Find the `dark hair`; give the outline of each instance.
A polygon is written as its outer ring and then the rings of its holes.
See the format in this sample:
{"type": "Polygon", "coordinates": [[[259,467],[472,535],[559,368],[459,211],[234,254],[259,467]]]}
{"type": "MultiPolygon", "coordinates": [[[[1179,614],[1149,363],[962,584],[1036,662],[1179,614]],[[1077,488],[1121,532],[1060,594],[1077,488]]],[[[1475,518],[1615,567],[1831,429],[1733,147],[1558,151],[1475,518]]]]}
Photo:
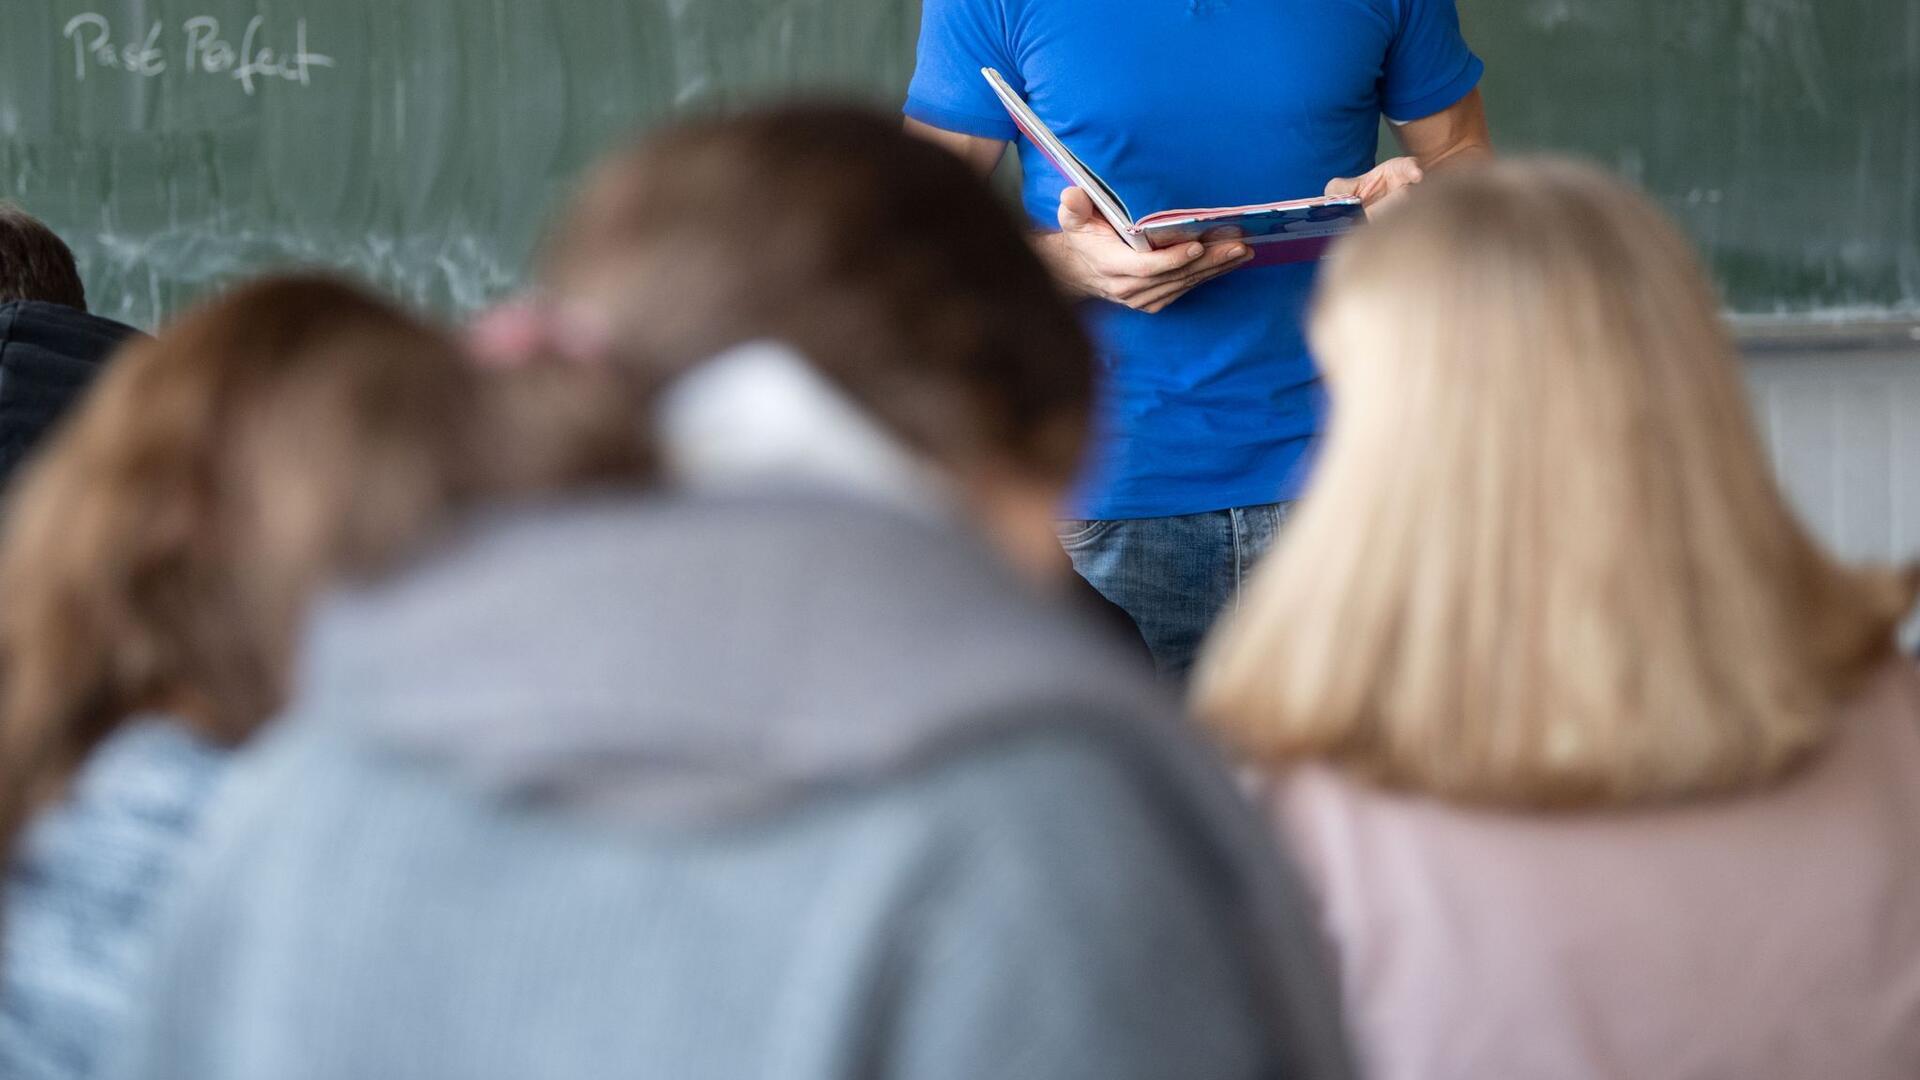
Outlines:
{"type": "Polygon", "coordinates": [[[1079,466],[1093,393],[1091,347],[1075,315],[1028,244],[1022,222],[957,156],[905,132],[898,117],[840,106],[797,106],[689,122],[660,132],[601,166],[562,223],[547,249],[543,277],[556,292],[605,300],[618,319],[614,334],[646,380],[661,381],[731,346],[765,338],[790,344],[903,439],[949,464],[994,457],[1052,479],[1067,480],[1079,466]]]}
{"type": "Polygon", "coordinates": [[[445,520],[473,487],[479,377],[451,338],[356,288],[316,277],[287,277],[246,285],[191,312],[118,358],[12,494],[0,549],[0,857],[35,806],[52,797],[97,744],[135,713],[178,710],[181,721],[215,743],[239,743],[283,703],[296,628],[314,591],[334,573],[377,570],[399,558],[445,520]]]}
{"type": "Polygon", "coordinates": [[[85,292],[72,251],[54,232],[15,204],[0,199],[0,303],[25,300],[54,303],[85,311],[87,307],[85,292]]]}

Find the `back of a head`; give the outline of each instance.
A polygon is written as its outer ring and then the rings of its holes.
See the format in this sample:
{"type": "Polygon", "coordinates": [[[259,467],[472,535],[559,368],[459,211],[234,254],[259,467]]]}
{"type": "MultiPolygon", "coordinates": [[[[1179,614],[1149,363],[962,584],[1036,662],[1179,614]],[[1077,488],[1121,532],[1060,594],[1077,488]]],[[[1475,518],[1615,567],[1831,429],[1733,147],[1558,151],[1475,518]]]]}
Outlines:
{"type": "Polygon", "coordinates": [[[1385,782],[1473,802],[1566,807],[1657,801],[1757,786],[1804,760],[1828,736],[1833,708],[1891,654],[1896,624],[1914,596],[1911,579],[1835,566],[1786,507],[1754,430],[1735,351],[1689,243],[1647,199],[1593,169],[1563,162],[1520,160],[1435,181],[1398,213],[1350,238],[1325,268],[1313,334],[1335,403],[1334,420],[1307,504],[1250,603],[1217,640],[1201,679],[1201,706],[1242,747],[1267,760],[1331,758],[1385,782]]]}
{"type": "Polygon", "coordinates": [[[125,344],[144,336],[129,326],[64,305],[37,301],[0,301],[0,489],[11,482],[13,476],[84,397],[89,388],[125,344]]]}
{"type": "Polygon", "coordinates": [[[1063,483],[1077,467],[1092,394],[1091,352],[1078,321],[1029,247],[1012,212],[954,155],[905,133],[897,118],[850,108],[823,106],[773,109],[668,128],[601,167],[563,223],[548,253],[544,276],[552,291],[606,312],[620,347],[645,384],[658,384],[735,345],[773,339],[792,346],[903,440],[949,465],[993,459],[1063,483]]]}
{"type": "Polygon", "coordinates": [[[9,505],[0,563],[0,747],[4,747],[8,826],[59,784],[98,741],[133,712],[186,708],[186,720],[214,741],[237,742],[281,704],[295,628],[314,589],[332,573],[376,568],[400,556],[442,520],[469,485],[475,376],[452,340],[360,290],[325,278],[287,277],[249,284],[198,308],[120,358],[23,479],[9,505]]]}
{"type": "Polygon", "coordinates": [[[34,301],[58,304],[85,311],[87,304],[84,288],[73,254],[67,244],[42,223],[11,202],[0,200],[0,304],[15,301],[34,301]]]}

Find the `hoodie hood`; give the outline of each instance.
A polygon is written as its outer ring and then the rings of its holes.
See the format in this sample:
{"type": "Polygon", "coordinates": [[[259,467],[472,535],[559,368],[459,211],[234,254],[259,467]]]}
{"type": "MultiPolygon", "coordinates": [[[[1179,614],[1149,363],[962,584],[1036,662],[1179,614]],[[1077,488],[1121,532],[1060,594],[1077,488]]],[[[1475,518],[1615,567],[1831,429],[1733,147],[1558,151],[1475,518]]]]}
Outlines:
{"type": "Polygon", "coordinates": [[[531,510],[482,520],[436,558],[395,582],[334,597],[317,620],[310,641],[299,710],[363,726],[381,743],[438,761],[503,796],[551,799],[627,817],[706,818],[758,812],[822,791],[862,784],[1017,726],[1133,715],[1163,726],[1171,705],[1132,659],[1085,629],[1064,606],[1034,594],[962,529],[873,503],[828,497],[732,494],[613,498],[531,510]]]}
{"type": "Polygon", "coordinates": [[[492,798],[542,805],[609,826],[743,824],[841,792],[864,790],[1013,735],[1056,733],[1086,738],[1130,763],[1239,896],[1272,1015],[1286,1021],[1279,1042],[1295,1060],[1284,1075],[1349,1076],[1336,997],[1326,991],[1311,906],[1216,759],[1181,726],[1172,702],[1135,661],[1080,625],[1066,605],[1033,594],[963,528],[873,501],[733,492],[580,501],[481,520],[439,555],[390,584],[336,597],[316,622],[294,722],[347,725],[354,742],[429,763],[492,798]]]}
{"type": "Polygon", "coordinates": [[[0,485],[5,485],[19,465],[57,423],[75,405],[111,355],[126,339],[143,336],[129,326],[62,305],[33,301],[0,302],[0,485]]]}

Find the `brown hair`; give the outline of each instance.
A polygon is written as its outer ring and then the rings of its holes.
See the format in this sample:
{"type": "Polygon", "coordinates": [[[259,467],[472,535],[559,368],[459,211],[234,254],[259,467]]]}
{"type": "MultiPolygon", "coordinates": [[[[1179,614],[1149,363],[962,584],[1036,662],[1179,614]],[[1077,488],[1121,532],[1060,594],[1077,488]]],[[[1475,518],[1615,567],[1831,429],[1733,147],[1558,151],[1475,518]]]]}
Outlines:
{"type": "Polygon", "coordinates": [[[42,223],[14,203],[0,199],[0,303],[25,300],[55,303],[85,311],[87,307],[85,292],[73,254],[67,244],[42,223]]]}
{"type": "Polygon", "coordinates": [[[10,842],[32,808],[57,791],[92,748],[129,717],[145,710],[169,711],[209,740],[239,742],[283,703],[296,628],[312,592],[330,572],[375,570],[397,558],[444,518],[469,485],[476,377],[450,339],[355,288],[317,277],[289,277],[250,284],[187,314],[154,341],[133,345],[104,373],[87,401],[28,472],[8,508],[0,563],[0,847],[10,842]]]}
{"type": "Polygon", "coordinates": [[[1070,477],[1079,462],[1092,393],[1091,349],[1077,319],[1026,242],[1022,226],[986,185],[952,154],[905,133],[898,119],[851,108],[809,105],[692,122],[660,132],[601,166],[567,215],[546,252],[543,277],[557,294],[592,303],[613,318],[612,334],[645,382],[656,384],[729,347],[758,339],[778,340],[792,346],[907,442],[951,464],[995,457],[1053,480],[1070,477]]]}
{"type": "Polygon", "coordinates": [[[1200,709],[1238,747],[1262,761],[1331,760],[1381,782],[1466,802],[1543,807],[1623,805],[1702,796],[1769,784],[1812,755],[1832,733],[1837,707],[1894,654],[1896,625],[1914,600],[1914,576],[1836,565],[1809,536],[1783,500],[1751,421],[1745,385],[1713,291],[1682,234],[1645,198],[1590,167],[1552,161],[1506,163],[1427,184],[1400,212],[1345,241],[1324,270],[1312,331],[1335,404],[1330,433],[1305,505],[1243,605],[1213,641],[1196,684],[1200,709]]]}

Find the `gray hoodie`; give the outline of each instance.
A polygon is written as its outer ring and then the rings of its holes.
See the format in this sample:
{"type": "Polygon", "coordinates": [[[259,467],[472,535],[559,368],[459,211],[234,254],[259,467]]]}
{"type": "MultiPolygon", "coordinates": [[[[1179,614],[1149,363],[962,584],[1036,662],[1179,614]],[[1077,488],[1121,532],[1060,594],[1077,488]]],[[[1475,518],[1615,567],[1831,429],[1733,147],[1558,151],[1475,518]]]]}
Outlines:
{"type": "Polygon", "coordinates": [[[336,600],[317,623],[293,713],[237,763],[159,946],[157,971],[119,1075],[156,1080],[650,1076],[676,1080],[1339,1077],[1349,1074],[1337,1011],[1303,898],[1231,785],[1133,663],[1019,585],[981,545],[926,518],[847,498],[609,497],[491,519],[397,582],[336,600]]]}

